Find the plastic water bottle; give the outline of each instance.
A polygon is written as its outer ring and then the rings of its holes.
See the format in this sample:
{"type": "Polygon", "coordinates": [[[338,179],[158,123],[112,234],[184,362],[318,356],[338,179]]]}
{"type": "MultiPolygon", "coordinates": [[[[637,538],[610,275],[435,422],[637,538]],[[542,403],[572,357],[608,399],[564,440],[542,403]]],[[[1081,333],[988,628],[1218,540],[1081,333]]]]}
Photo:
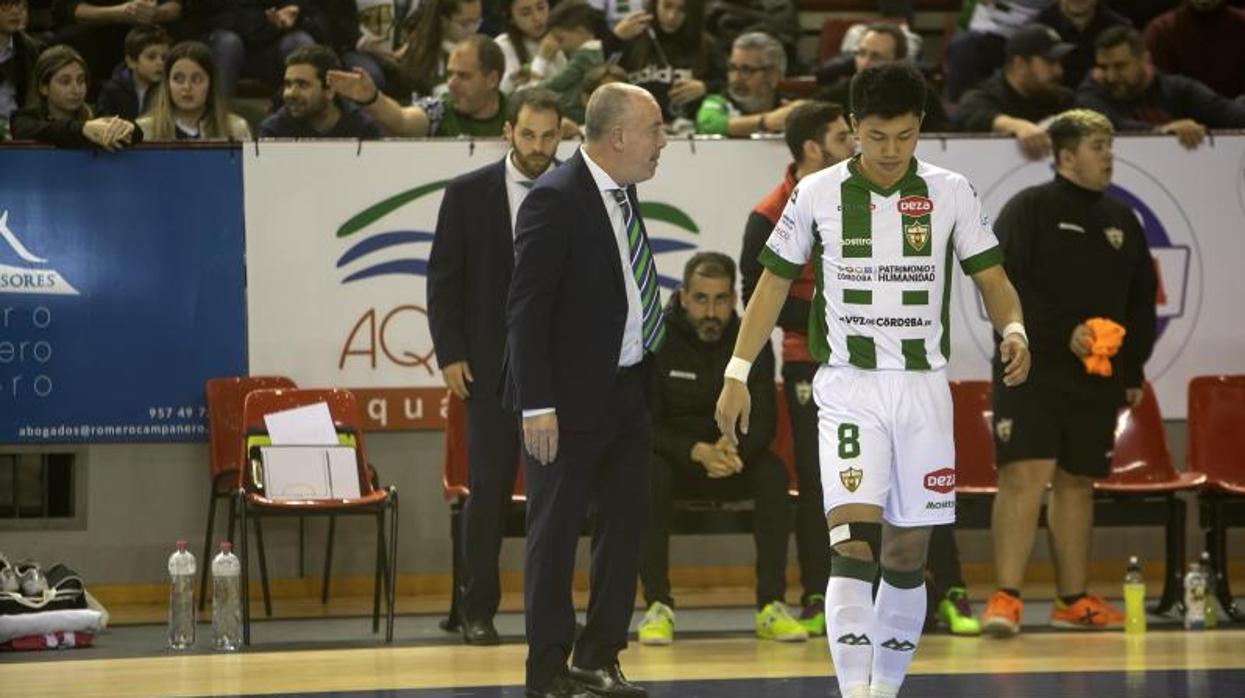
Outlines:
{"type": "Polygon", "coordinates": [[[1130,556],[1123,588],[1125,604],[1125,632],[1129,634],[1141,634],[1146,632],[1146,618],[1144,605],[1145,599],[1145,585],[1138,556],[1130,556]]]}
{"type": "Polygon", "coordinates": [[[1184,599],[1185,605],[1184,628],[1200,630],[1205,628],[1206,577],[1198,562],[1189,563],[1189,568],[1184,578],[1184,599]]]}
{"type": "Polygon", "coordinates": [[[1216,579],[1216,575],[1211,563],[1210,556],[1208,551],[1203,551],[1201,555],[1201,569],[1206,581],[1208,593],[1204,596],[1204,624],[1207,629],[1211,629],[1216,628],[1218,619],[1214,596],[1210,591],[1213,587],[1216,579]]]}
{"type": "Polygon", "coordinates": [[[213,645],[216,650],[231,651],[239,649],[242,643],[242,625],[240,583],[241,564],[239,560],[232,552],[232,543],[222,541],[219,554],[212,560],[213,595],[212,599],[213,645]]]}
{"type": "Polygon", "coordinates": [[[181,540],[176,543],[176,551],[169,557],[168,568],[170,579],[170,599],[168,621],[169,647],[176,650],[188,649],[195,644],[195,603],[194,599],[195,587],[196,563],[194,556],[187,550],[187,541],[181,540]]]}

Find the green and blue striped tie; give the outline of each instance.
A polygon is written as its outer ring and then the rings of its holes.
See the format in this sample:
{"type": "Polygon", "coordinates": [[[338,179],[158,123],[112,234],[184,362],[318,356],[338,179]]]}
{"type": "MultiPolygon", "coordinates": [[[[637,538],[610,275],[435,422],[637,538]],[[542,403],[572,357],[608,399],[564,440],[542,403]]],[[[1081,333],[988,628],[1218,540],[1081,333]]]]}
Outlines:
{"type": "Polygon", "coordinates": [[[624,189],[612,189],[611,193],[616,201],[622,208],[630,255],[630,265],[640,294],[642,314],[642,340],[645,350],[655,354],[665,338],[664,316],[660,303],[657,273],[651,251],[637,215],[624,189]]]}

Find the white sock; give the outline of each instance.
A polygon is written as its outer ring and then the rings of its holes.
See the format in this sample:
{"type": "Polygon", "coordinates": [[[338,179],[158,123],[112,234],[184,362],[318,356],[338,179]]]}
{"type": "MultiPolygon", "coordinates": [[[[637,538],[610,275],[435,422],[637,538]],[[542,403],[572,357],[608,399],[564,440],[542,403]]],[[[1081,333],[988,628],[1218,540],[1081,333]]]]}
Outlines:
{"type": "Polygon", "coordinates": [[[871,695],[875,698],[894,698],[902,684],[920,639],[924,623],[927,603],[923,571],[897,572],[883,568],[882,579],[875,603],[875,624],[872,634],[874,645],[871,678],[871,695]]]}
{"type": "Polygon", "coordinates": [[[826,593],[825,608],[830,653],[841,694],[845,696],[868,696],[864,689],[869,685],[870,667],[873,662],[874,644],[871,634],[874,623],[874,612],[872,594],[872,581],[876,576],[878,568],[876,563],[837,555],[832,558],[831,573],[826,593]]]}

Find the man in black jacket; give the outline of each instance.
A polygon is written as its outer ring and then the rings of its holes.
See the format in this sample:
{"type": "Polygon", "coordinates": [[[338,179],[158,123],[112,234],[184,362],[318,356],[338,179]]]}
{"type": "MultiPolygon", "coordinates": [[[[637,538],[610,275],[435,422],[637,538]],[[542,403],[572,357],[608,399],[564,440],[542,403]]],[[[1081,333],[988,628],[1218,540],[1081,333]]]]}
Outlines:
{"type": "Polygon", "coordinates": [[[381,136],[380,129],[370,117],[353,104],[340,98],[327,79],[329,71],[339,71],[342,66],[336,54],[329,48],[317,45],[296,50],[287,57],[283,90],[284,106],[260,123],[259,138],[304,138],[375,139],[381,136]]]}
{"type": "Polygon", "coordinates": [[[1194,149],[1204,140],[1207,129],[1245,128],[1245,105],[1226,99],[1192,78],[1164,73],[1156,69],[1140,34],[1130,27],[1119,26],[1106,30],[1096,41],[1096,62],[1101,74],[1101,82],[1094,81],[1092,73],[1077,94],[1077,104],[1106,115],[1119,131],[1154,131],[1176,135],[1185,148],[1194,149]]]}
{"type": "Polygon", "coordinates": [[[786,557],[789,526],[788,476],[784,465],[768,448],[776,429],[773,352],[763,351],[748,376],[754,407],[749,429],[736,448],[717,430],[713,408],[723,383],[723,372],[730,359],[740,322],[735,310],[735,263],[729,256],[705,251],[694,256],[685,266],[682,286],[667,305],[667,340],[657,354],[654,427],[656,434],[653,461],[653,510],[640,571],[648,611],[638,630],[642,644],[670,644],[673,633],[674,616],[668,576],[671,499],[755,500],[757,636],[786,642],[807,640],[808,633],[784,606],[786,557]]]}
{"type": "Polygon", "coordinates": [[[0,141],[5,140],[10,117],[25,105],[29,95],[30,81],[34,64],[42,48],[26,31],[28,18],[27,0],[0,0],[0,141]]]}
{"type": "Polygon", "coordinates": [[[1071,629],[1101,629],[1121,626],[1124,615],[1100,598],[1087,592],[1087,572],[1093,515],[1093,482],[1109,475],[1118,408],[1141,402],[1145,365],[1156,340],[1156,274],[1148,245],[1136,215],[1127,205],[1105,194],[1112,176],[1111,125],[1101,114],[1077,109],[1058,116],[1050,125],[1057,174],[1054,181],[1019,192],[1004,206],[994,226],[1000,234],[1006,271],[1023,302],[1034,362],[1027,384],[1007,390],[1002,388],[1000,359],[994,359],[993,413],[999,484],[993,508],[992,532],[998,589],[990,598],[982,623],[984,632],[1006,638],[1019,632],[1023,609],[1020,592],[1045,490],[1052,487],[1046,516],[1056,573],[1057,600],[1050,619],[1053,626],[1071,629]],[[1092,328],[1105,318],[1125,328],[1123,342],[1108,371],[1091,373],[1085,360],[1098,337],[1092,328]]]}

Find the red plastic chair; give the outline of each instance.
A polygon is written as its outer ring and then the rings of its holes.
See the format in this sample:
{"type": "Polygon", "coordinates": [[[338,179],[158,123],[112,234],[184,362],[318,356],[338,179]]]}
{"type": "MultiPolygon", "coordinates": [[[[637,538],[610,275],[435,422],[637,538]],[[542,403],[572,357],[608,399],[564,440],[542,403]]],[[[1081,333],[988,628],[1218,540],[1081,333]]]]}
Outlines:
{"type": "MultiPolygon", "coordinates": [[[[211,379],[206,382],[205,389],[209,423],[210,458],[209,463],[211,480],[207,523],[204,536],[203,555],[201,559],[199,609],[204,610],[207,598],[207,583],[212,551],[212,541],[217,500],[226,497],[229,501],[228,527],[226,540],[234,540],[236,508],[233,496],[238,484],[239,458],[244,440],[243,411],[246,395],[257,389],[296,388],[294,381],[282,376],[243,376],[211,379]]],[[[258,519],[255,524],[264,596],[269,615],[271,611],[267,581],[267,571],[262,532],[258,519]]]]}
{"type": "Polygon", "coordinates": [[[1181,602],[1182,576],[1185,554],[1186,504],[1176,493],[1196,490],[1206,480],[1203,474],[1177,472],[1171,462],[1157,400],[1149,383],[1144,383],[1142,402],[1137,406],[1121,411],[1117,420],[1112,470],[1108,478],[1094,484],[1105,516],[1098,516],[1100,525],[1161,525],[1165,527],[1166,569],[1162,598],[1150,611],[1159,614],[1165,613],[1181,602]]]}
{"type": "Polygon", "coordinates": [[[241,500],[242,527],[241,550],[243,598],[243,643],[250,645],[249,569],[247,551],[246,521],[249,516],[312,515],[364,515],[376,517],[377,538],[373,617],[373,632],[378,632],[381,586],[385,585],[387,606],[386,642],[392,642],[393,637],[397,552],[398,499],[396,487],[380,488],[375,481],[367,459],[362,420],[354,394],[344,389],[278,389],[253,391],[246,397],[242,422],[248,436],[267,433],[264,416],[270,413],[320,403],[326,403],[337,430],[354,436],[360,495],[356,498],[292,500],[266,498],[260,484],[256,482],[255,454],[247,454],[245,442],[239,449],[239,459],[248,465],[241,468],[241,479],[238,494],[241,500]],[[384,534],[386,510],[389,512],[389,538],[387,555],[384,534]]]}
{"type": "Polygon", "coordinates": [[[1236,621],[1245,620],[1245,616],[1235,604],[1230,587],[1227,565],[1227,528],[1233,523],[1240,523],[1239,513],[1245,501],[1245,375],[1199,376],[1191,381],[1188,390],[1188,430],[1187,461],[1189,470],[1207,476],[1202,496],[1201,520],[1206,532],[1206,545],[1215,575],[1215,594],[1226,613],[1236,621]],[[1229,521],[1228,513],[1231,508],[1239,514],[1235,521],[1229,521]]]}

